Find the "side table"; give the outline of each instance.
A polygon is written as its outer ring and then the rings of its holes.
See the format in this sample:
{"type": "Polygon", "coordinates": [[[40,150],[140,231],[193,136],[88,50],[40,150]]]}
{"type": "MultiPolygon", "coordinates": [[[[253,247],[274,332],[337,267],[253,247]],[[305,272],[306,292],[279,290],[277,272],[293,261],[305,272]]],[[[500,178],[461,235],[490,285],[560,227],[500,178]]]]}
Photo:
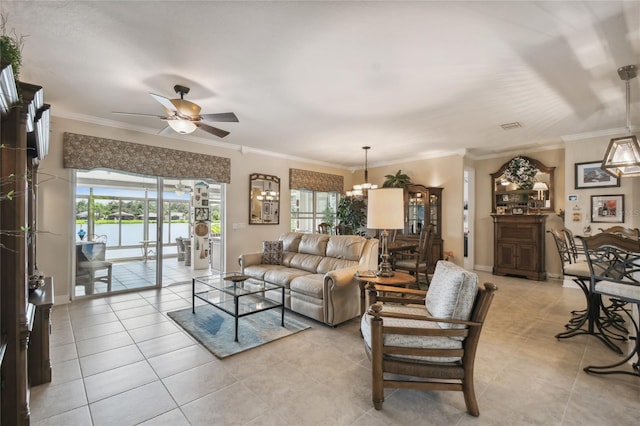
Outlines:
{"type": "Polygon", "coordinates": [[[415,277],[407,273],[395,271],[393,277],[378,277],[380,276],[370,277],[360,276],[357,274],[354,275],[355,279],[359,282],[360,292],[360,308],[361,314],[364,314],[366,307],[366,302],[365,287],[367,283],[392,286],[400,286],[405,287],[410,284],[415,282],[415,277]]]}

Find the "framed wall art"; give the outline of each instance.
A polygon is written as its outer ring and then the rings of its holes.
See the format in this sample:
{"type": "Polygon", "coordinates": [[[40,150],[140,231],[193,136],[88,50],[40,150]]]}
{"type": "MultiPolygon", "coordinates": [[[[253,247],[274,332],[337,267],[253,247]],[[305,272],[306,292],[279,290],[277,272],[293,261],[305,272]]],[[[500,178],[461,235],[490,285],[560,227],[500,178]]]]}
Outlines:
{"type": "Polygon", "coordinates": [[[620,180],[604,171],[601,167],[601,161],[591,161],[593,162],[577,163],[575,165],[575,189],[599,188],[608,187],[620,187],[620,180]]]}
{"type": "Polygon", "coordinates": [[[620,223],[624,222],[624,195],[597,195],[591,196],[591,222],[598,223],[620,223]]]}

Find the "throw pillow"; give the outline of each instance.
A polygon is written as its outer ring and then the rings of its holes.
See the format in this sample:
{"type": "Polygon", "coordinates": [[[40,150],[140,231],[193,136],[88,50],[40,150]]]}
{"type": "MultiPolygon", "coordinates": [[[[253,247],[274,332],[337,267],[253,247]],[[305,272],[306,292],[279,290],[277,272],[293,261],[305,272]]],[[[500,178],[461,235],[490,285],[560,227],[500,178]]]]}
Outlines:
{"type": "Polygon", "coordinates": [[[278,265],[282,264],[283,252],[283,242],[279,240],[280,241],[263,241],[262,264],[273,264],[278,265]]]}
{"type": "MultiPolygon", "coordinates": [[[[449,318],[461,320],[469,320],[477,292],[478,276],[474,273],[467,271],[461,267],[456,265],[451,262],[441,260],[437,262],[435,271],[430,283],[425,302],[427,309],[432,316],[438,318],[449,318]]],[[[464,325],[457,325],[446,323],[437,323],[443,328],[464,328],[464,325]]]]}

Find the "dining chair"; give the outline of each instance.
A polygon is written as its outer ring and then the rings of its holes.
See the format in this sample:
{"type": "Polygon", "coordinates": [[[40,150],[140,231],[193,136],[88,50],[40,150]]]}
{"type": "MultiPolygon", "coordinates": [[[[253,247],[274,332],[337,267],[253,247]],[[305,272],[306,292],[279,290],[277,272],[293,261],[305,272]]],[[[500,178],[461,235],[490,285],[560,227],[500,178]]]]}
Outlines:
{"type": "Polygon", "coordinates": [[[415,276],[416,287],[420,288],[420,274],[424,275],[427,288],[429,287],[429,266],[434,236],[434,228],[431,224],[423,228],[419,236],[419,243],[416,252],[402,252],[394,261],[394,270],[405,271],[415,276]]]}
{"type": "Polygon", "coordinates": [[[567,277],[576,283],[585,296],[585,309],[571,311],[572,318],[565,325],[566,331],[554,335],[558,339],[567,338],[582,334],[589,334],[589,330],[582,327],[588,322],[589,285],[591,276],[589,266],[586,260],[578,260],[577,251],[571,246],[575,244],[571,231],[566,228],[552,229],[547,231],[553,237],[562,266],[563,277],[567,277]]]}
{"type": "Polygon", "coordinates": [[[351,226],[343,224],[339,224],[335,226],[335,231],[336,235],[353,235],[353,230],[351,226]]]}
{"type": "MultiPolygon", "coordinates": [[[[590,292],[598,297],[605,297],[630,303],[635,305],[637,309],[635,315],[640,311],[640,241],[609,233],[603,233],[588,237],[583,237],[582,241],[591,273],[590,292]]],[[[590,365],[584,368],[585,372],[596,374],[625,374],[640,377],[640,336],[638,320],[630,309],[622,309],[628,318],[632,333],[636,334],[629,339],[634,340],[632,348],[623,359],[608,365],[590,365]],[[632,369],[621,368],[629,363],[632,369]]]]}
{"type": "Polygon", "coordinates": [[[318,224],[318,233],[323,234],[331,234],[332,226],[331,224],[324,222],[318,224]]]}
{"type": "Polygon", "coordinates": [[[371,362],[372,386],[372,401],[376,410],[381,410],[384,400],[384,388],[424,389],[442,391],[463,391],[466,408],[471,415],[478,416],[479,410],[474,387],[474,365],[480,334],[497,287],[491,283],[485,283],[482,288],[478,288],[478,276],[450,262],[441,260],[437,263],[429,291],[368,284],[370,307],[361,319],[361,330],[367,355],[371,362]]]}

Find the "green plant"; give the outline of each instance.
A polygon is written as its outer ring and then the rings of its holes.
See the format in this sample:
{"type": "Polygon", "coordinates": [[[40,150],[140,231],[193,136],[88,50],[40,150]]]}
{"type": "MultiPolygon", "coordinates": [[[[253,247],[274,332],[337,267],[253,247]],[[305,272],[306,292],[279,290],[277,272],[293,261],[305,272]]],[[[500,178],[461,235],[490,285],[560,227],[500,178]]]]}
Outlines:
{"type": "Polygon", "coordinates": [[[22,51],[25,36],[16,34],[14,29],[8,32],[7,27],[8,15],[0,15],[0,59],[4,62],[11,64],[15,80],[18,81],[19,74],[22,61],[22,51]]]}
{"type": "Polygon", "coordinates": [[[410,177],[406,174],[402,173],[399,169],[395,175],[391,174],[385,176],[386,179],[383,184],[383,187],[388,187],[403,188],[406,184],[411,182],[410,177]]]}
{"type": "Polygon", "coordinates": [[[340,200],[337,209],[337,218],[340,224],[343,224],[351,227],[355,234],[360,235],[364,235],[364,232],[358,230],[366,225],[366,205],[363,199],[352,197],[345,197],[340,200]]]}

